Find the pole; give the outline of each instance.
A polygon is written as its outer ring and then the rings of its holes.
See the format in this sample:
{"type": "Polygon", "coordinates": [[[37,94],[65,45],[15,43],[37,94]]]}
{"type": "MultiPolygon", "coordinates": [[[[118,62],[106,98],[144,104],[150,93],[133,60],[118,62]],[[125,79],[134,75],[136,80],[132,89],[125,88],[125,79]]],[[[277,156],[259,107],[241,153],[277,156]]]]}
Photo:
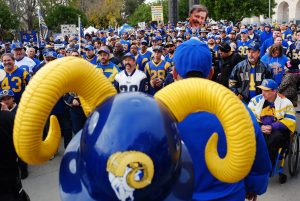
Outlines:
{"type": "Polygon", "coordinates": [[[78,36],[79,40],[79,49],[78,50],[80,55],[81,53],[81,39],[82,41],[81,36],[81,22],[80,15],[78,15],[78,27],[79,35],[78,33],[79,38],[78,36]]]}
{"type": "Polygon", "coordinates": [[[269,16],[270,24],[272,20],[271,19],[271,0],[269,0],[269,16]]]}

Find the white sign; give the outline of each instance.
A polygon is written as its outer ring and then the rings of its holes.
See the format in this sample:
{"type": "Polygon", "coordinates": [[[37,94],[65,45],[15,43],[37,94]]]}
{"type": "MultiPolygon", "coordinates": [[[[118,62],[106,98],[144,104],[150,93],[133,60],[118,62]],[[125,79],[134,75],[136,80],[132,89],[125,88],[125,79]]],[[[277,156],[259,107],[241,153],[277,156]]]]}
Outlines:
{"type": "Polygon", "coordinates": [[[146,22],[139,22],[138,25],[140,28],[141,29],[145,29],[146,28],[145,23],[146,22]]]}
{"type": "Polygon", "coordinates": [[[78,32],[76,28],[76,25],[74,24],[64,24],[66,25],[61,25],[61,32],[64,37],[66,35],[77,34],[78,32]]]}
{"type": "Polygon", "coordinates": [[[54,44],[54,49],[57,50],[61,48],[65,48],[65,45],[63,44],[54,44]]]}
{"type": "Polygon", "coordinates": [[[151,6],[151,9],[152,21],[163,21],[163,7],[161,6],[151,6]]]}

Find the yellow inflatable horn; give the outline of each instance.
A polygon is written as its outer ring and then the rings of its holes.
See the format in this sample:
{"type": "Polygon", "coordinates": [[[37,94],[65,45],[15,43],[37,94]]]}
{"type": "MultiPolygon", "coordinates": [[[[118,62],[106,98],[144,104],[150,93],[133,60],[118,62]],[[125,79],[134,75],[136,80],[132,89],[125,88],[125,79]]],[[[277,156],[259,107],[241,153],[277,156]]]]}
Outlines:
{"type": "Polygon", "coordinates": [[[58,99],[68,92],[75,92],[80,96],[85,114],[89,114],[98,105],[108,98],[116,94],[116,90],[102,73],[91,64],[83,59],[72,57],[66,57],[51,62],[40,69],[37,73],[31,80],[22,96],[16,115],[13,138],[17,154],[26,162],[30,164],[39,164],[48,160],[54,155],[58,148],[60,140],[60,128],[57,120],[55,116],[51,116],[49,130],[46,140],[42,141],[42,134],[45,123],[53,107],[56,103],[58,99]]]}
{"type": "Polygon", "coordinates": [[[220,158],[217,149],[218,136],[215,132],[209,140],[205,149],[205,158],[209,171],[218,179],[224,182],[233,183],[238,181],[248,175],[253,163],[256,151],[256,144],[254,130],[251,118],[248,111],[240,100],[228,89],[214,82],[205,79],[195,78],[191,78],[176,82],[167,86],[156,93],[155,98],[169,109],[177,121],[181,121],[189,114],[199,111],[207,111],[216,115],[220,121],[224,129],[227,142],[227,153],[224,158],[220,158]]]}

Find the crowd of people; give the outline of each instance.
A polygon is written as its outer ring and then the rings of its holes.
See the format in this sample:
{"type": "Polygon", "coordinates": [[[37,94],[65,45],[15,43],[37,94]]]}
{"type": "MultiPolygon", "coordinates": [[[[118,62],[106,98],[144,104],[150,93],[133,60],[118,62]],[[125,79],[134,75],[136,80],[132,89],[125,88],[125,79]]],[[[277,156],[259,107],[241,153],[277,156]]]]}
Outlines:
{"type": "MultiPolygon", "coordinates": [[[[190,12],[189,21],[175,24],[169,23],[165,25],[161,24],[155,27],[138,28],[118,35],[118,31],[110,29],[106,31],[100,30],[95,33],[87,33],[81,48],[78,36],[66,36],[64,41],[56,40],[52,37],[47,38],[47,44],[42,48],[38,48],[34,42],[23,44],[18,41],[2,43],[1,47],[0,78],[3,74],[3,78],[0,83],[1,117],[7,115],[5,122],[14,117],[22,94],[30,80],[44,66],[54,60],[69,56],[80,57],[93,65],[102,72],[115,87],[119,93],[126,92],[140,91],[153,96],[158,91],[176,80],[191,77],[208,78],[225,86],[238,96],[253,112],[260,126],[260,131],[265,135],[266,146],[261,141],[262,135],[256,134],[258,154],[262,152],[267,147],[273,165],[281,141],[287,141],[289,135],[295,131],[295,112],[294,108],[297,104],[297,93],[299,85],[300,49],[300,29],[294,24],[245,24],[239,23],[234,25],[228,21],[224,21],[214,24],[204,23],[209,13],[204,6],[195,5],[190,12]],[[194,50],[194,46],[201,48],[203,44],[210,51],[211,61],[201,61],[194,57],[205,58],[200,55],[207,52],[194,50]],[[188,43],[188,48],[179,55],[184,55],[180,61],[174,57],[181,45],[188,43]],[[185,65],[189,67],[189,72],[182,74],[181,70],[185,65]],[[193,61],[199,61],[195,67],[193,61]],[[57,43],[62,44],[55,49],[57,43]],[[208,65],[205,69],[200,65],[208,65]],[[198,41],[193,43],[188,41],[198,41]]],[[[244,181],[235,186],[231,184],[227,186],[220,181],[220,188],[227,189],[223,191],[219,190],[218,198],[210,194],[214,188],[200,182],[196,182],[194,200],[213,200],[217,199],[228,200],[246,198],[256,201],[256,196],[266,192],[267,182],[270,170],[269,159],[264,158],[265,164],[256,165],[264,159],[262,154],[260,158],[255,160],[255,166],[260,167],[253,171],[261,170],[262,180],[244,181]]],[[[64,147],[66,148],[74,135],[83,127],[86,119],[78,96],[71,92],[62,97],[56,104],[51,113],[57,116],[64,139],[64,147]]],[[[20,167],[21,178],[25,179],[28,174],[27,165],[19,159],[17,163],[10,158],[10,167],[4,167],[1,160],[1,173],[10,178],[14,178],[16,174],[16,165],[20,167]]],[[[189,122],[181,125],[184,134],[183,139],[188,145],[198,141],[185,136],[188,131],[189,122]]],[[[12,136],[12,123],[5,123],[0,129],[6,129],[5,134],[12,136]]],[[[8,149],[9,153],[1,151],[1,155],[10,154],[12,158],[17,158],[15,153],[8,149]]],[[[202,114],[186,121],[192,122],[196,119],[204,120],[202,114]]],[[[195,178],[201,180],[203,175],[195,173],[195,178]]],[[[49,121],[43,130],[45,139],[49,121]]],[[[215,179],[211,174],[205,177],[210,181],[215,179]]],[[[11,138],[6,145],[13,147],[11,138]]]]}

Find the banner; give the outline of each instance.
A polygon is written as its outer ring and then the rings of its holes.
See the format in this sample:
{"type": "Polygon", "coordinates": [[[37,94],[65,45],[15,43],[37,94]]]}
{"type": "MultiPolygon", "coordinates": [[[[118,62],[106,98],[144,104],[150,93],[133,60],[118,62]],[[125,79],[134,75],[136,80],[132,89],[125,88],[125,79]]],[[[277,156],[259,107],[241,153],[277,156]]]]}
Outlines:
{"type": "Polygon", "coordinates": [[[30,32],[20,32],[21,40],[22,43],[27,42],[31,42],[29,41],[36,42],[37,42],[37,33],[36,31],[32,31],[30,32]]]}
{"type": "Polygon", "coordinates": [[[72,35],[72,34],[74,35],[78,33],[77,28],[76,30],[76,25],[74,24],[63,24],[65,25],[61,25],[61,33],[63,36],[68,35],[72,35]]]}
{"type": "Polygon", "coordinates": [[[151,9],[152,21],[158,21],[162,22],[163,20],[163,7],[161,6],[151,6],[151,9]]]}

